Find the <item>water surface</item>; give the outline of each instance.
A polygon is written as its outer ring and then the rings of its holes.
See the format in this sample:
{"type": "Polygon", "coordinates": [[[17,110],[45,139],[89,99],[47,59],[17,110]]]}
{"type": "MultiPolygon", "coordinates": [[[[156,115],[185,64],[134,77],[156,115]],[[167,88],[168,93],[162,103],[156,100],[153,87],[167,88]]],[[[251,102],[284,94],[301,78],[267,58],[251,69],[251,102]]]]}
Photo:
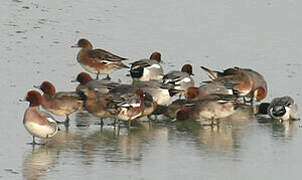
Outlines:
{"type": "MultiPolygon", "coordinates": [[[[151,128],[147,122],[141,123],[129,133],[124,129],[120,136],[116,136],[111,128],[106,128],[101,132],[97,123],[98,119],[88,115],[73,115],[69,129],[64,129],[46,146],[30,146],[25,143],[32,141],[22,124],[23,114],[28,105],[18,102],[32,86],[48,80],[54,83],[58,91],[73,90],[77,85],[69,83],[82,69],[75,59],[78,49],[69,48],[80,38],[86,37],[97,47],[103,48],[125,57],[129,57],[131,61],[147,57],[154,51],[162,52],[165,71],[180,68],[183,63],[193,63],[196,84],[207,79],[206,74],[199,69],[200,65],[218,69],[234,66],[249,67],[263,74],[269,85],[268,101],[277,96],[291,95],[301,107],[301,72],[302,46],[301,1],[265,0],[206,0],[196,1],[156,0],[150,1],[142,0],[125,1],[117,0],[105,1],[89,0],[68,1],[48,0],[9,0],[1,2],[0,11],[0,49],[1,55],[0,68],[1,82],[0,127],[2,144],[0,152],[0,178],[7,179],[147,179],[300,179],[301,149],[301,122],[279,124],[259,121],[248,114],[238,117],[218,129],[204,128],[193,122],[169,122],[153,123],[151,128]],[[88,126],[77,127],[77,123],[88,126]]],[[[127,70],[122,70],[112,75],[114,80],[120,79],[124,82],[130,82],[130,78],[125,76],[127,70]]]]}

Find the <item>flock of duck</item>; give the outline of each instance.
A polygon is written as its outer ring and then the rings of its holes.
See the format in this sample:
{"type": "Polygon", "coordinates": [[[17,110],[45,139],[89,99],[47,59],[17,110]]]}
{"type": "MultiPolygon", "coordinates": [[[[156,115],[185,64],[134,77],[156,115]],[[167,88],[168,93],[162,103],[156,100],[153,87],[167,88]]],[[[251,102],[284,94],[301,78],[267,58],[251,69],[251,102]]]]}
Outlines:
{"type": "Polygon", "coordinates": [[[208,120],[210,126],[218,126],[220,120],[233,114],[238,106],[245,104],[253,107],[255,115],[262,114],[281,121],[288,120],[295,120],[299,119],[297,112],[297,106],[292,98],[288,96],[275,98],[269,103],[262,103],[256,106],[254,102],[263,100],[267,95],[268,90],[266,81],[263,76],[254,70],[236,67],[230,68],[220,72],[201,66],[206,72],[211,80],[203,81],[203,85],[199,87],[194,87],[194,82],[192,68],[190,64],[183,65],[180,71],[175,70],[165,74],[161,64],[161,54],[158,52],[153,52],[149,59],[143,59],[130,63],[131,67],[129,67],[124,63],[127,59],[113,54],[102,49],[94,49],[91,43],[85,39],[80,39],[74,47],[81,48],[77,56],[78,63],[87,71],[97,76],[94,80],[88,73],[82,72],[78,74],[75,81],[80,83],[74,92],[56,92],[55,86],[51,82],[47,81],[42,82],[40,86],[33,86],[43,91],[42,95],[37,90],[32,90],[28,91],[24,100],[29,102],[29,106],[26,110],[24,116],[23,123],[28,132],[33,136],[33,140],[32,144],[39,144],[35,141],[35,137],[48,139],[54,136],[58,130],[58,123],[65,123],[67,126],[69,122],[69,115],[86,110],[93,115],[100,118],[100,124],[102,128],[104,124],[103,119],[110,118],[114,119],[113,126],[119,129],[121,121],[127,122],[130,129],[132,121],[140,117],[147,116],[151,121],[153,116],[163,114],[168,116],[177,120],[208,120]],[[133,80],[133,84],[124,84],[111,81],[109,75],[114,72],[123,68],[130,68],[130,74],[133,80]],[[50,114],[44,111],[40,110],[40,105],[49,112],[56,115],[66,116],[65,122],[58,121],[50,114]],[[169,105],[167,104],[174,95],[179,97],[169,105]],[[99,79],[99,75],[106,75],[105,79],[99,79]]]}

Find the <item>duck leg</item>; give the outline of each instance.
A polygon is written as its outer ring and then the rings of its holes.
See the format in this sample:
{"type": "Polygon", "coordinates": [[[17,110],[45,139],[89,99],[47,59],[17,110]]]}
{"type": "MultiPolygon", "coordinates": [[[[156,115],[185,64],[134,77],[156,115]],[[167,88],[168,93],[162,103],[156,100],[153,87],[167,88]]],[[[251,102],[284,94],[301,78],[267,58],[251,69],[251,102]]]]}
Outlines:
{"type": "Polygon", "coordinates": [[[118,137],[120,133],[120,120],[117,120],[118,124],[118,135],[117,133],[118,137]]]}
{"type": "Polygon", "coordinates": [[[35,145],[45,145],[45,142],[44,144],[42,143],[37,143],[35,140],[35,136],[33,136],[33,141],[31,143],[27,143],[32,145],[34,146],[35,145]]]}
{"type": "Polygon", "coordinates": [[[129,120],[128,123],[128,129],[132,128],[131,127],[131,120],[129,120]]]}
{"type": "Polygon", "coordinates": [[[64,121],[65,126],[69,126],[69,122],[70,120],[69,115],[66,115],[65,123],[64,121]]]}
{"type": "Polygon", "coordinates": [[[103,79],[106,80],[111,80],[110,76],[109,75],[108,73],[107,76],[103,79]]]}
{"type": "Polygon", "coordinates": [[[35,136],[33,136],[33,138],[32,145],[33,145],[37,144],[35,140],[35,136]]]}
{"type": "Polygon", "coordinates": [[[100,125],[102,129],[104,125],[103,118],[100,118],[100,125]]]}
{"type": "Polygon", "coordinates": [[[100,73],[98,71],[97,73],[96,80],[100,79],[99,78],[100,73]]]}

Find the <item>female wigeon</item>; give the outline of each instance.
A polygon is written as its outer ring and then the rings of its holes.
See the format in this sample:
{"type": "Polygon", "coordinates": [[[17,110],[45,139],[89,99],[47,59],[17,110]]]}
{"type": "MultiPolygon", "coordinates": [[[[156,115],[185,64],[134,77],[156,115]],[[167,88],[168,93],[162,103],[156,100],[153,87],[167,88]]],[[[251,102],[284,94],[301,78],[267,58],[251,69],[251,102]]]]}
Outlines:
{"type": "Polygon", "coordinates": [[[211,81],[206,83],[205,83],[198,88],[199,87],[190,87],[186,89],[184,94],[187,99],[196,100],[202,99],[204,97],[211,94],[219,94],[230,95],[234,95],[233,89],[236,84],[225,83],[220,81],[211,81]]]}
{"type": "Polygon", "coordinates": [[[35,137],[44,138],[48,138],[52,137],[57,133],[58,129],[57,123],[56,122],[54,118],[49,114],[45,112],[41,111],[39,107],[42,102],[42,97],[40,93],[36,91],[32,90],[27,93],[25,100],[30,102],[29,106],[25,112],[23,120],[23,123],[27,131],[33,136],[33,140],[32,144],[37,144],[35,141],[35,137]]]}
{"type": "Polygon", "coordinates": [[[143,115],[145,106],[144,107],[144,102],[145,92],[144,92],[140,89],[139,89],[134,93],[130,93],[130,92],[117,97],[112,98],[110,102],[108,102],[106,110],[110,112],[116,119],[129,122],[128,123],[128,128],[130,128],[131,122],[133,120],[143,115]]]}
{"type": "Polygon", "coordinates": [[[84,102],[84,106],[87,111],[95,116],[100,118],[100,122],[101,128],[104,124],[103,119],[106,118],[112,117],[111,115],[106,109],[108,102],[108,101],[112,99],[113,95],[106,93],[108,94],[99,93],[101,92],[96,91],[90,87],[85,87],[80,90],[86,97],[84,102]]]}
{"type": "Polygon", "coordinates": [[[81,83],[77,86],[76,91],[78,92],[82,89],[88,87],[96,91],[104,94],[109,92],[109,90],[115,87],[121,85],[118,83],[116,83],[109,80],[94,80],[88,73],[82,72],[78,74],[76,80],[72,80],[72,82],[77,82],[81,83]]]}
{"type": "Polygon", "coordinates": [[[144,81],[157,80],[161,80],[164,74],[163,71],[163,69],[160,64],[161,60],[161,54],[158,52],[154,52],[150,57],[150,59],[143,59],[136,61],[133,63],[131,63],[130,73],[132,78],[137,81],[144,81]]]}
{"type": "Polygon", "coordinates": [[[298,111],[297,113],[298,108],[297,103],[296,105],[294,101],[291,97],[287,96],[282,96],[284,97],[279,97],[275,98],[270,102],[272,103],[261,103],[258,107],[258,112],[255,113],[258,114],[262,115],[267,114],[272,118],[278,120],[284,121],[285,120],[299,120],[298,111]]]}
{"type": "Polygon", "coordinates": [[[56,115],[65,116],[66,116],[66,118],[65,123],[68,124],[69,122],[69,115],[76,112],[81,110],[83,106],[83,102],[84,98],[83,96],[75,92],[56,92],[54,85],[48,81],[44,81],[40,86],[34,86],[34,87],[42,90],[44,94],[43,93],[42,100],[42,107],[46,109],[48,111],[56,115]]]}
{"type": "Polygon", "coordinates": [[[239,96],[244,97],[249,97],[251,98],[251,102],[253,105],[254,100],[255,100],[259,101],[264,99],[267,95],[267,84],[262,75],[255,71],[250,69],[245,69],[236,67],[227,69],[222,72],[216,71],[211,70],[205,67],[201,66],[202,69],[205,70],[210,78],[215,81],[219,81],[236,84],[237,83],[238,84],[234,86],[234,90],[238,93],[239,96]]]}
{"type": "Polygon", "coordinates": [[[176,118],[179,120],[184,120],[188,119],[199,120],[203,119],[210,120],[212,125],[213,125],[215,120],[218,126],[219,120],[220,119],[225,118],[231,115],[235,112],[235,105],[237,104],[236,99],[232,96],[224,95],[220,95],[216,94],[218,95],[210,95],[200,100],[196,101],[192,101],[184,105],[186,106],[180,109],[176,112],[176,118]]]}
{"type": "Polygon", "coordinates": [[[93,47],[91,43],[86,39],[80,39],[77,43],[77,45],[71,47],[82,48],[79,52],[77,56],[77,60],[84,69],[89,72],[95,74],[97,74],[97,80],[100,74],[105,74],[107,75],[107,79],[110,79],[109,74],[110,74],[119,69],[126,68],[130,68],[121,62],[124,60],[126,60],[126,58],[120,57],[102,49],[93,49],[93,47]]]}
{"type": "Polygon", "coordinates": [[[192,77],[194,75],[192,72],[192,67],[190,64],[186,64],[182,67],[181,71],[172,71],[165,75],[164,74],[163,80],[163,84],[167,86],[168,87],[179,90],[183,90],[184,91],[188,88],[194,86],[194,81],[192,77]]]}

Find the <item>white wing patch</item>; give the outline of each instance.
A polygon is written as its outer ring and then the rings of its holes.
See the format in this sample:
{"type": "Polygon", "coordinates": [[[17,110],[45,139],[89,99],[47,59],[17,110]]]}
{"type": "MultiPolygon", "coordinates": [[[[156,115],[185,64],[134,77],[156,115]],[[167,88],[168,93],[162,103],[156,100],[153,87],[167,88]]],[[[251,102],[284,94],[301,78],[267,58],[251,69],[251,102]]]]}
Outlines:
{"type": "Polygon", "coordinates": [[[122,107],[140,107],[141,104],[139,103],[135,103],[131,104],[123,104],[122,107]]]}
{"type": "Polygon", "coordinates": [[[47,121],[51,122],[52,123],[56,123],[56,122],[53,118],[49,117],[47,117],[47,121]]]}
{"type": "Polygon", "coordinates": [[[183,79],[184,83],[185,81],[186,83],[191,81],[192,80],[188,77],[187,77],[183,79]]]}

